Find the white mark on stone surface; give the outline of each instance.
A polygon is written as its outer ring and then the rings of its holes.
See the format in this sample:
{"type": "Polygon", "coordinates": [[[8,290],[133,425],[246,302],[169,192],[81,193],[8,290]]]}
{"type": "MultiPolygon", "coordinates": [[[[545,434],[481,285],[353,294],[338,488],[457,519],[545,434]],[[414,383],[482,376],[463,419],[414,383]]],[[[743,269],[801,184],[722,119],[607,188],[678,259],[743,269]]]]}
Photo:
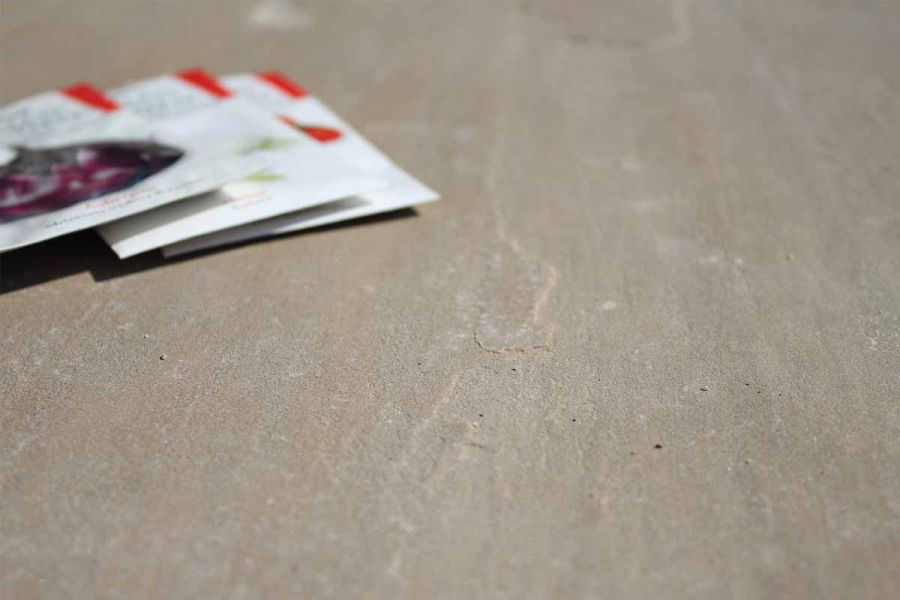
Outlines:
{"type": "Polygon", "coordinates": [[[650,50],[661,51],[670,51],[684,45],[691,37],[693,30],[693,26],[690,18],[688,2],[685,0],[671,3],[670,8],[673,27],[669,34],[657,40],[650,45],[650,50]]]}
{"type": "Polygon", "coordinates": [[[494,199],[500,178],[498,173],[506,163],[504,155],[507,149],[505,144],[499,143],[494,146],[490,163],[491,167],[486,179],[494,220],[494,234],[482,250],[486,267],[483,284],[477,289],[478,320],[473,333],[474,342],[482,350],[495,353],[520,352],[549,348],[553,336],[552,325],[545,323],[547,305],[559,282],[560,272],[556,267],[529,253],[518,239],[508,233],[505,217],[494,199]]]}
{"type": "Polygon", "coordinates": [[[460,126],[455,128],[451,132],[451,138],[458,146],[467,146],[475,140],[476,132],[475,128],[470,126],[460,126]]]}
{"type": "Polygon", "coordinates": [[[315,19],[310,13],[289,0],[262,0],[251,11],[248,20],[249,24],[257,28],[275,30],[310,29],[315,23],[315,19]]]}
{"type": "Polygon", "coordinates": [[[703,265],[718,264],[722,263],[723,257],[721,253],[712,253],[699,257],[697,260],[698,263],[703,265]]]}
{"type": "Polygon", "coordinates": [[[460,377],[460,373],[454,373],[442,391],[437,402],[433,406],[428,416],[424,421],[425,424],[432,422],[447,403],[449,403],[458,385],[460,377]]]}
{"type": "Polygon", "coordinates": [[[617,302],[611,300],[604,302],[601,306],[601,310],[606,311],[610,311],[615,309],[619,306],[617,302]]]}
{"type": "Polygon", "coordinates": [[[665,203],[661,201],[652,199],[642,199],[629,202],[628,207],[638,214],[647,214],[657,212],[663,208],[665,203]]]}
{"type": "Polygon", "coordinates": [[[627,156],[619,160],[619,167],[621,171],[632,173],[640,173],[643,169],[642,161],[634,156],[627,156]]]}
{"type": "Polygon", "coordinates": [[[559,272],[556,267],[533,259],[524,253],[516,240],[504,240],[511,251],[494,252],[488,259],[488,274],[485,285],[481,289],[480,315],[473,339],[481,349],[495,353],[510,352],[523,352],[549,347],[552,335],[544,325],[544,315],[547,303],[559,280],[559,272]]]}
{"type": "Polygon", "coordinates": [[[559,273],[557,269],[551,265],[548,265],[546,272],[545,280],[537,295],[532,311],[531,320],[535,323],[539,322],[545,306],[550,294],[557,285],[558,281],[559,273]]]}

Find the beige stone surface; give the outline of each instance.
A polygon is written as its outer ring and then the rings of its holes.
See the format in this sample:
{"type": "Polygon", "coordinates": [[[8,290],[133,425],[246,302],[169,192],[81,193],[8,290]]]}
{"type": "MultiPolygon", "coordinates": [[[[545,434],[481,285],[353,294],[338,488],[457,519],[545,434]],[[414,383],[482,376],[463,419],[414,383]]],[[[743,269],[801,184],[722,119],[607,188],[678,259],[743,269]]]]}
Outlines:
{"type": "Polygon", "coordinates": [[[85,78],[105,87],[185,66],[202,65],[218,72],[279,67],[315,91],[445,199],[412,215],[296,235],[168,262],[154,254],[119,263],[90,232],[2,256],[0,312],[0,595],[4,598],[895,598],[900,579],[900,3],[884,1],[394,1],[385,2],[2,0],[0,4],[0,101],[85,78]]]}

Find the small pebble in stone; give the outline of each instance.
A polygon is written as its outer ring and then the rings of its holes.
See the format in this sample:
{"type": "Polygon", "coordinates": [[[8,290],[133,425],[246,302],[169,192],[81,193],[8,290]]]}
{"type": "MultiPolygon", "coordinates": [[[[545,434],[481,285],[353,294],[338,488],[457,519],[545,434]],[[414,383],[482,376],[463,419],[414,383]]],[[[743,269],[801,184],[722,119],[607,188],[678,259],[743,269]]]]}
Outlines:
{"type": "Polygon", "coordinates": [[[143,337],[146,339],[149,339],[150,335],[145,333],[143,337]]]}
{"type": "Polygon", "coordinates": [[[161,354],[159,357],[160,360],[166,360],[167,358],[166,354],[161,354]]]}
{"type": "Polygon", "coordinates": [[[699,389],[704,392],[709,390],[710,389],[706,386],[701,386],[699,389]]]}
{"type": "Polygon", "coordinates": [[[660,444],[658,443],[654,445],[655,450],[656,449],[662,449],[663,446],[660,444]]]}

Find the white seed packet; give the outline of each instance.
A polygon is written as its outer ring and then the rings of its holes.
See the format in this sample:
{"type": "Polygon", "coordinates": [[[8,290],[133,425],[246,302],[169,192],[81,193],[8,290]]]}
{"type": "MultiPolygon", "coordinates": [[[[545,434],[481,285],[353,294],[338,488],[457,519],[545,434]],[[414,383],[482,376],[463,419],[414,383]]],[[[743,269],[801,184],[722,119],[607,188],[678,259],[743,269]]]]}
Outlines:
{"type": "Polygon", "coordinates": [[[198,68],[173,75],[143,80],[108,93],[113,99],[148,119],[161,123],[176,119],[189,119],[196,138],[215,141],[224,137],[243,140],[239,153],[260,156],[266,163],[266,168],[248,178],[225,185],[221,190],[107,224],[97,230],[121,258],[127,257],[186,239],[385,187],[385,179],[371,172],[360,169],[338,156],[323,151],[319,142],[244,99],[234,97],[214,77],[198,68]]]}
{"type": "Polygon", "coordinates": [[[230,180],[250,175],[261,167],[259,158],[238,155],[180,134],[179,127],[158,127],[127,110],[88,84],[79,84],[60,90],[36,95],[0,108],[0,252],[35,243],[125,217],[220,187],[230,180]]]}
{"type": "Polygon", "coordinates": [[[439,195],[401,169],[319,100],[281,74],[273,72],[255,74],[237,74],[220,78],[223,84],[240,98],[245,98],[281,116],[283,120],[320,139],[329,151],[388,181],[388,187],[377,191],[361,194],[355,197],[190,239],[163,248],[164,256],[169,257],[235,242],[287,233],[409,207],[437,200],[439,195]]]}

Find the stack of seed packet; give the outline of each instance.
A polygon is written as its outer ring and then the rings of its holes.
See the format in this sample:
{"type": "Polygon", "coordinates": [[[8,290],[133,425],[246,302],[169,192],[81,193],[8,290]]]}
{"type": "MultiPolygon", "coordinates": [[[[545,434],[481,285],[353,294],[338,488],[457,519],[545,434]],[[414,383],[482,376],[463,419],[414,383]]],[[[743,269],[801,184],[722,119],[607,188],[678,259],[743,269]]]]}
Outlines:
{"type": "Polygon", "coordinates": [[[140,81],[104,93],[85,83],[28,98],[0,108],[0,252],[93,227],[121,259],[158,249],[167,257],[392,211],[438,200],[437,194],[401,169],[319,100],[279,72],[236,74],[218,78],[200,68],[140,81]]]}

